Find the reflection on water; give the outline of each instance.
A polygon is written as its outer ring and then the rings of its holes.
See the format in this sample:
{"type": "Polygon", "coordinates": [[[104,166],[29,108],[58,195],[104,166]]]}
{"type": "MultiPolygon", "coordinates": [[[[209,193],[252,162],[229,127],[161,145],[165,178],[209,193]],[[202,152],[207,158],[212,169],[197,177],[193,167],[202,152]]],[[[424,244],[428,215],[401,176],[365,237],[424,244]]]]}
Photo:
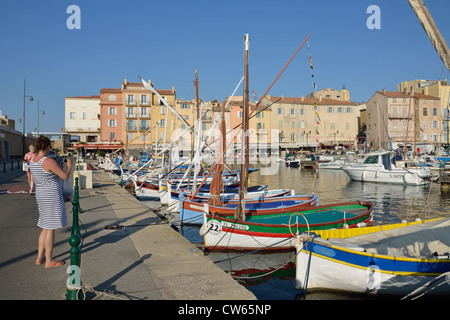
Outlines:
{"type": "MultiPolygon", "coordinates": [[[[345,173],[339,170],[321,170],[316,178],[313,170],[302,170],[298,168],[290,168],[280,164],[276,175],[262,175],[257,172],[250,174],[250,185],[268,185],[270,189],[293,188],[297,194],[317,194],[321,205],[349,201],[370,201],[374,203],[374,224],[396,223],[404,219],[410,220],[442,217],[450,214],[450,193],[441,193],[439,184],[434,183],[429,186],[409,186],[367,183],[351,181],[345,173]],[[424,206],[428,202],[428,206],[424,206]]],[[[295,275],[295,252],[271,253],[259,254],[215,253],[206,253],[216,264],[236,278],[241,283],[254,293],[258,299],[286,300],[303,299],[304,294],[294,287],[295,275]]],[[[372,298],[363,295],[341,294],[326,292],[305,295],[307,300],[346,299],[368,299],[372,298]]],[[[200,227],[190,226],[182,226],[179,231],[185,237],[195,244],[201,244],[203,239],[198,232],[200,227]]],[[[155,207],[151,203],[147,202],[150,206],[155,207]]]]}

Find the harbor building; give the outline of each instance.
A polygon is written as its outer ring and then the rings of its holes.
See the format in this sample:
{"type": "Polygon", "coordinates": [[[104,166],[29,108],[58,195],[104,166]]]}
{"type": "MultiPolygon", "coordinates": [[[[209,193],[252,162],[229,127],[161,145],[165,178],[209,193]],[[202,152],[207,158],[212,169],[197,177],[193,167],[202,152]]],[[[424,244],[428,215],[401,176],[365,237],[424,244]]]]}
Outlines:
{"type": "MultiPolygon", "coordinates": [[[[126,148],[147,148],[154,145],[169,142],[171,133],[170,129],[167,125],[173,119],[174,115],[168,111],[162,100],[156,95],[147,90],[141,82],[129,82],[125,78],[121,86],[123,102],[124,118],[124,126],[123,137],[126,148]]],[[[176,98],[176,92],[174,87],[171,89],[155,89],[158,93],[170,106],[174,106],[176,98]]],[[[149,79],[148,83],[153,86],[149,79]]]]}
{"type": "Polygon", "coordinates": [[[410,81],[404,81],[397,86],[398,90],[405,93],[409,93],[412,91],[426,95],[432,96],[440,98],[440,108],[439,112],[441,124],[441,130],[438,139],[442,146],[448,148],[449,144],[449,128],[448,123],[450,119],[450,114],[448,111],[450,107],[450,86],[448,83],[447,79],[443,80],[431,80],[417,79],[410,81]]]}
{"type": "Polygon", "coordinates": [[[101,101],[100,102],[101,110],[100,114],[101,132],[101,141],[104,142],[123,141],[123,118],[122,116],[123,112],[122,93],[120,88],[103,88],[100,92],[101,101]]]}
{"type": "Polygon", "coordinates": [[[281,150],[308,150],[313,151],[319,148],[331,148],[334,146],[342,146],[353,148],[356,144],[356,138],[358,134],[358,126],[360,114],[359,104],[355,102],[340,100],[328,99],[321,96],[315,98],[309,97],[276,97],[268,95],[266,98],[272,103],[271,128],[279,130],[279,142],[281,150]]]}
{"type": "Polygon", "coordinates": [[[97,142],[101,140],[100,131],[100,102],[101,98],[100,95],[93,95],[91,96],[85,96],[65,97],[65,123],[63,132],[69,134],[72,142],[97,142]]]}
{"type": "MultiPolygon", "coordinates": [[[[256,103],[249,100],[249,114],[250,118],[249,123],[249,140],[250,156],[255,156],[258,154],[266,152],[272,142],[278,142],[272,140],[272,123],[271,119],[272,115],[272,108],[267,105],[265,101],[256,107],[256,103]]],[[[230,129],[226,129],[231,132],[227,135],[227,140],[228,142],[234,139],[236,155],[240,154],[241,145],[242,141],[241,126],[243,118],[243,96],[233,96],[229,102],[230,118],[230,129]]],[[[227,103],[228,97],[224,99],[223,103],[227,103]]]]}
{"type": "MultiPolygon", "coordinates": [[[[186,100],[180,98],[176,99],[174,108],[177,113],[186,120],[187,124],[193,124],[197,119],[197,117],[201,116],[201,128],[203,136],[207,134],[213,125],[216,119],[220,118],[222,111],[222,107],[216,100],[212,101],[203,101],[199,100],[197,104],[197,99],[187,100],[186,100]]],[[[173,128],[172,133],[172,140],[176,139],[180,134],[186,130],[186,124],[175,116],[173,123],[169,123],[169,127],[173,128]]],[[[189,151],[192,147],[191,142],[192,136],[192,132],[184,135],[179,144],[179,148],[184,151],[189,151]]],[[[209,144],[215,142],[215,145],[217,145],[220,132],[219,124],[216,124],[212,132],[208,136],[206,142],[209,144]]],[[[227,131],[230,127],[230,110],[228,106],[224,111],[224,116],[227,131]]],[[[198,126],[194,129],[198,131],[198,126]]],[[[208,152],[208,148],[203,151],[208,152]]],[[[211,148],[216,148],[212,146],[211,148]]]]}
{"type": "Polygon", "coordinates": [[[337,90],[332,88],[328,88],[320,90],[318,90],[308,95],[307,94],[307,98],[323,98],[336,100],[341,101],[350,101],[350,95],[348,89],[347,91],[344,85],[342,90],[337,90]]]}
{"type": "Polygon", "coordinates": [[[441,130],[440,117],[440,98],[415,92],[412,96],[408,93],[397,91],[387,91],[384,89],[381,91],[376,91],[369,100],[366,107],[367,135],[367,140],[369,147],[373,147],[385,149],[393,149],[402,148],[406,145],[422,145],[431,144],[436,148],[439,144],[439,139],[441,130]]]}

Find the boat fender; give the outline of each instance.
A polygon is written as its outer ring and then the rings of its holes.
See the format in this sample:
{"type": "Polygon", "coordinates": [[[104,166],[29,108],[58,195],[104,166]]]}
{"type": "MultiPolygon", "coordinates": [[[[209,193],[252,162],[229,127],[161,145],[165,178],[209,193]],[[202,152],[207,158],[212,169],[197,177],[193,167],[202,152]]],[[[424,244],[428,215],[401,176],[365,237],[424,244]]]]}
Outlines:
{"type": "Polygon", "coordinates": [[[361,223],[357,223],[357,227],[366,227],[367,225],[367,223],[363,222],[359,222],[361,223]]]}
{"type": "Polygon", "coordinates": [[[432,255],[433,258],[436,259],[450,259],[450,252],[446,252],[441,254],[439,254],[436,252],[435,251],[432,255]]]}
{"type": "Polygon", "coordinates": [[[199,235],[202,236],[203,236],[212,228],[212,224],[210,223],[205,224],[204,222],[201,227],[199,231],[199,235]]]}

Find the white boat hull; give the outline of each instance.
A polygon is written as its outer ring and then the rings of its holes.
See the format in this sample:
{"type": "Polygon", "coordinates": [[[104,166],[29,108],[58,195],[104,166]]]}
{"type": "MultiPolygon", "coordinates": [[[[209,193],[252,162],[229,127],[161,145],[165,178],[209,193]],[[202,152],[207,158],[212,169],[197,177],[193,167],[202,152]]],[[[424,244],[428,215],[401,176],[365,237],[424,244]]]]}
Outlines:
{"type": "MultiPolygon", "coordinates": [[[[305,287],[305,279],[307,279],[307,290],[334,290],[355,293],[367,293],[381,295],[388,295],[405,296],[433,279],[433,277],[427,276],[412,276],[393,274],[379,271],[376,266],[364,269],[333,261],[333,259],[326,259],[322,257],[318,257],[313,254],[311,255],[307,252],[297,250],[295,287],[302,291],[305,287]]],[[[450,294],[450,288],[449,284],[445,284],[432,291],[433,294],[450,294]]]]}
{"type": "Polygon", "coordinates": [[[417,170],[415,169],[410,169],[410,170],[398,168],[387,170],[384,167],[375,165],[354,165],[352,166],[345,166],[341,169],[353,180],[356,181],[367,182],[384,183],[410,185],[422,185],[430,183],[429,175],[429,171],[422,169],[417,170]]]}
{"type": "Polygon", "coordinates": [[[414,223],[401,228],[387,228],[381,231],[369,233],[343,239],[332,238],[327,240],[317,237],[313,238],[303,235],[299,235],[299,240],[296,246],[296,288],[305,290],[336,290],[357,293],[368,293],[382,295],[414,295],[420,293],[450,295],[450,247],[448,243],[448,236],[450,228],[450,218],[445,218],[431,220],[423,223],[414,223]]]}

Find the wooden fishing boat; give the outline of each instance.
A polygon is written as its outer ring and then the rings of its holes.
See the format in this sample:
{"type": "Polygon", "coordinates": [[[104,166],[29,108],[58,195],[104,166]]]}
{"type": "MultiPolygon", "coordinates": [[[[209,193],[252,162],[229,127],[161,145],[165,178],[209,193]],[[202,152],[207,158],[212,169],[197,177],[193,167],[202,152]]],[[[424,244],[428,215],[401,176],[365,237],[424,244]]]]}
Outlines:
{"type": "MultiPolygon", "coordinates": [[[[165,186],[166,182],[164,179],[156,179],[158,178],[151,179],[147,178],[147,179],[141,181],[138,179],[132,179],[135,187],[135,194],[137,198],[141,200],[146,199],[158,199],[163,203],[161,204],[167,205],[169,201],[168,191],[167,193],[168,188],[165,186]]],[[[228,188],[235,188],[239,186],[239,182],[235,176],[231,175],[224,178],[224,185],[228,188]]],[[[181,179],[174,179],[168,184],[178,186],[180,183],[181,179]]],[[[203,192],[210,188],[208,183],[202,190],[203,192]]],[[[187,182],[180,185],[187,186],[187,182]]],[[[197,182],[201,182],[203,180],[198,179],[197,182]]],[[[212,179],[206,181],[210,182],[212,179]]]]}
{"type": "Polygon", "coordinates": [[[450,232],[450,218],[445,218],[407,226],[403,228],[396,228],[344,239],[330,238],[326,240],[316,237],[307,237],[299,236],[296,246],[297,255],[296,262],[296,288],[306,290],[336,290],[350,292],[383,295],[407,295],[417,289],[432,289],[431,294],[450,294],[450,285],[446,284],[432,288],[431,283],[437,284],[438,280],[450,272],[450,245],[448,240],[450,232]]]}
{"type": "MultiPolygon", "coordinates": [[[[252,200],[258,200],[285,196],[294,195],[293,189],[267,189],[267,185],[262,186],[253,186],[248,189],[248,193],[246,194],[245,199],[252,200]]],[[[171,197],[168,201],[168,212],[179,212],[181,200],[191,197],[192,192],[182,188],[178,190],[172,188],[171,193],[171,197]]],[[[225,203],[232,201],[238,201],[239,196],[237,191],[233,188],[225,188],[223,192],[219,196],[220,200],[225,203]]],[[[198,192],[192,197],[192,201],[202,203],[209,201],[211,198],[211,193],[207,192],[198,192]]],[[[200,224],[204,222],[202,217],[199,221],[200,224]]]]}
{"type": "MultiPolygon", "coordinates": [[[[319,199],[317,195],[298,195],[275,197],[267,197],[261,196],[254,198],[249,198],[254,195],[247,193],[245,203],[245,211],[247,215],[274,215],[294,212],[298,210],[318,205],[319,199]]],[[[205,202],[190,201],[189,199],[182,199],[180,202],[180,221],[183,223],[200,224],[204,223],[203,211],[205,202]]],[[[239,195],[236,194],[234,198],[225,199],[222,206],[208,205],[209,213],[223,215],[224,217],[233,216],[237,206],[239,205],[239,195]]]]}
{"type": "Polygon", "coordinates": [[[289,250],[294,249],[296,243],[294,234],[298,232],[346,228],[356,228],[371,225],[373,217],[373,204],[369,202],[346,202],[305,208],[295,211],[286,210],[282,213],[266,214],[252,213],[246,214],[245,219],[236,219],[231,215],[209,214],[214,209],[205,204],[204,213],[204,223],[200,231],[204,236],[204,245],[207,250],[244,250],[248,251],[255,250],[289,250]]]}

